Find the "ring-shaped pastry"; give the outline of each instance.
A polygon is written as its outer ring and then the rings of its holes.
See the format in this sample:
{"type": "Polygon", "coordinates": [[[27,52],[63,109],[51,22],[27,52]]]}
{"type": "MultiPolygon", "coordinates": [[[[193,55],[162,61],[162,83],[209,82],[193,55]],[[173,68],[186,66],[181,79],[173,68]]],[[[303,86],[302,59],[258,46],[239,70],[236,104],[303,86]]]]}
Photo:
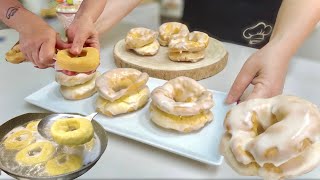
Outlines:
{"type": "Polygon", "coordinates": [[[280,95],[275,97],[266,99],[254,99],[243,102],[232,108],[228,113],[225,119],[224,125],[227,130],[221,142],[221,150],[230,166],[234,168],[237,172],[243,175],[248,175],[261,176],[265,178],[280,179],[289,178],[307,173],[320,164],[320,113],[317,106],[303,99],[292,96],[280,95]]]}
{"type": "Polygon", "coordinates": [[[53,124],[52,124],[50,132],[52,137],[54,141],[61,145],[66,145],[71,146],[80,145],[84,144],[88,142],[93,138],[94,134],[94,130],[91,121],[85,118],[64,118],[56,120],[53,124]]]}
{"type": "Polygon", "coordinates": [[[71,54],[70,54],[68,49],[58,51],[57,55],[56,56],[56,64],[60,70],[61,69],[71,71],[79,73],[95,71],[99,65],[100,64],[100,60],[99,53],[98,49],[91,47],[84,47],[82,51],[79,56],[75,56],[71,54]]]}
{"type": "Polygon", "coordinates": [[[53,155],[55,154],[56,150],[55,146],[50,142],[46,141],[42,141],[44,142],[37,142],[30,145],[20,151],[16,154],[15,160],[22,165],[28,166],[43,163],[47,161],[52,158],[53,155]]]}
{"type": "Polygon", "coordinates": [[[129,31],[125,39],[126,47],[128,49],[132,49],[141,48],[152,43],[157,39],[158,35],[158,33],[157,32],[150,29],[145,28],[141,27],[137,27],[139,28],[134,28],[129,31]]]}
{"type": "Polygon", "coordinates": [[[5,148],[9,150],[20,150],[26,147],[31,144],[31,143],[35,141],[35,138],[30,130],[23,129],[23,130],[18,131],[14,133],[7,138],[5,139],[4,144],[5,148]]]}
{"type": "Polygon", "coordinates": [[[159,39],[159,43],[163,46],[168,46],[168,45],[172,39],[180,38],[183,37],[187,37],[189,33],[189,31],[188,27],[184,24],[176,22],[169,22],[162,24],[159,28],[159,34],[160,32],[159,39]]]}
{"type": "Polygon", "coordinates": [[[196,81],[187,77],[181,76],[167,82],[162,86],[158,87],[152,91],[151,97],[153,105],[154,105],[166,113],[178,116],[191,116],[196,115],[209,110],[215,105],[212,98],[212,93],[205,88],[196,81]]]}
{"type": "Polygon", "coordinates": [[[54,158],[48,161],[45,166],[45,171],[51,176],[55,176],[65,174],[78,170],[82,167],[83,163],[82,157],[78,156],[79,155],[67,154],[59,154],[54,158]]]}
{"type": "Polygon", "coordinates": [[[149,77],[147,73],[143,73],[135,69],[127,68],[118,68],[109,71],[103,74],[99,77],[97,78],[96,82],[96,86],[98,90],[100,96],[101,96],[105,99],[112,102],[124,96],[126,96],[137,93],[139,91],[143,88],[144,88],[147,82],[149,77]]]}

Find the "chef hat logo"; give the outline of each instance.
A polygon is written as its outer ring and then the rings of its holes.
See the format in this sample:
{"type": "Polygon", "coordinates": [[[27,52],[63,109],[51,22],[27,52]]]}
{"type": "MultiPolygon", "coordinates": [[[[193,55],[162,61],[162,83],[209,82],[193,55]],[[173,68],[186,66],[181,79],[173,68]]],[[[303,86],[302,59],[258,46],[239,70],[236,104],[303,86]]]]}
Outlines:
{"type": "Polygon", "coordinates": [[[263,22],[259,22],[259,23],[244,30],[243,33],[243,37],[248,40],[249,40],[249,44],[251,45],[260,43],[264,41],[265,37],[270,35],[272,31],[272,26],[268,25],[263,22]]]}

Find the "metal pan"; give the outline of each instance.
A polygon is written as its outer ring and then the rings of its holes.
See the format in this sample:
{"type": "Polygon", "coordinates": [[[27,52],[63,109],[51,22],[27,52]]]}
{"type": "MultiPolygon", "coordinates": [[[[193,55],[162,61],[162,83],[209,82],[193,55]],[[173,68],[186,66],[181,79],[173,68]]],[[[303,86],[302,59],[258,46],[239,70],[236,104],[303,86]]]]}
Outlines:
{"type": "MultiPolygon", "coordinates": [[[[27,176],[22,174],[18,174],[14,172],[7,168],[0,162],[0,169],[8,174],[14,178],[19,179],[24,179],[41,180],[45,179],[50,180],[71,179],[74,179],[82,175],[92,168],[101,157],[107,147],[108,139],[106,132],[102,126],[94,120],[92,120],[92,126],[93,124],[95,134],[98,136],[100,143],[100,152],[97,158],[77,171],[57,176],[45,176],[37,177],[27,176]]],[[[0,140],[2,140],[6,134],[10,132],[13,129],[35,119],[40,119],[55,113],[27,113],[14,118],[7,121],[7,122],[0,126],[0,140]]]]}

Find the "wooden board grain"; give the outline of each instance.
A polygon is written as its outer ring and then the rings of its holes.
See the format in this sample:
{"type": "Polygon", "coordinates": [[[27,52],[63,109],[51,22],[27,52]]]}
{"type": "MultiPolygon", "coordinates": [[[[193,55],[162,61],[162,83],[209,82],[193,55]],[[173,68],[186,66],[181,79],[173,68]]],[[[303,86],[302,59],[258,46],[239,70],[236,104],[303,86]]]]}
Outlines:
{"type": "Polygon", "coordinates": [[[168,80],[172,79],[179,76],[186,76],[198,80],[204,79],[212,76],[218,73],[224,69],[227,63],[228,59],[228,53],[221,42],[215,39],[211,38],[209,44],[206,50],[206,57],[202,60],[198,62],[194,63],[184,62],[174,62],[169,59],[168,54],[168,47],[160,47],[159,51],[156,55],[152,56],[144,56],[138,55],[132,51],[126,49],[124,40],[120,40],[114,47],[114,57],[116,66],[120,68],[134,68],[143,72],[147,73],[152,77],[168,80]]]}

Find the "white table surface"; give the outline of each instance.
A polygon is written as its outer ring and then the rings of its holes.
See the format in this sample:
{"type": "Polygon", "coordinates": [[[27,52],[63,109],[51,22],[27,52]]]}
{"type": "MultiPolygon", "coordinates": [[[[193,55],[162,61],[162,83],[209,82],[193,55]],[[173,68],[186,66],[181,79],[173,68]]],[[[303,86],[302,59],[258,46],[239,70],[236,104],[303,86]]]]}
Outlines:
{"type": "MultiPolygon", "coordinates": [[[[211,179],[247,179],[251,178],[240,176],[236,173],[225,163],[220,166],[209,166],[147,145],[128,139],[109,133],[109,142],[108,147],[103,156],[93,168],[79,179],[130,179],[135,178],[140,179],[153,178],[162,179],[166,178],[211,179]]],[[[0,116],[0,124],[4,123],[5,121],[21,114],[32,112],[47,112],[42,109],[27,103],[23,99],[27,96],[53,81],[54,81],[54,73],[53,69],[41,70],[33,68],[31,64],[27,63],[16,65],[11,64],[4,61],[4,55],[18,39],[18,33],[12,30],[0,30],[0,40],[3,36],[5,41],[0,41],[0,107],[1,111],[0,116]]],[[[316,104],[320,105],[320,86],[316,83],[320,83],[320,61],[296,57],[292,61],[288,73],[284,91],[287,94],[291,94],[299,96],[311,101],[316,104]]],[[[229,60],[225,69],[215,76],[199,82],[208,88],[227,92],[245,60],[249,55],[255,51],[254,49],[227,43],[224,44],[229,53],[229,60]]],[[[101,38],[102,49],[101,52],[101,66],[108,69],[114,68],[112,50],[114,43],[124,37],[126,33],[133,25],[128,23],[121,23],[105,36],[101,38]]],[[[310,173],[298,178],[300,179],[320,179],[320,167],[310,173]]],[[[0,179],[10,179],[8,175],[2,173],[0,179]]]]}

